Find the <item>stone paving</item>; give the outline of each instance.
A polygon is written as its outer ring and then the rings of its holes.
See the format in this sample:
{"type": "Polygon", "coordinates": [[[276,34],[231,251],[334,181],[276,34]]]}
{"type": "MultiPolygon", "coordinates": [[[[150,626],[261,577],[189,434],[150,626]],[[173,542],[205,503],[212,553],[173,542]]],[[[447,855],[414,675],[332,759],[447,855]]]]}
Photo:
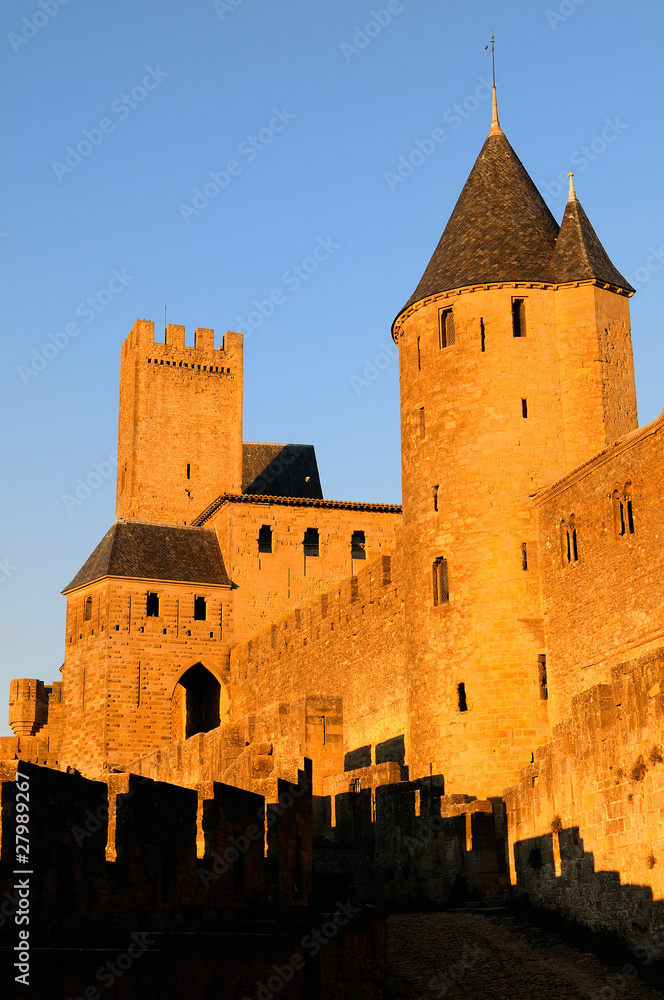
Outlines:
{"type": "Polygon", "coordinates": [[[429,913],[394,915],[388,919],[388,967],[386,1000],[497,1000],[613,1000],[662,1000],[664,994],[638,979],[638,961],[634,960],[631,967],[607,965],[595,955],[576,948],[562,938],[506,914],[491,916],[476,914],[429,913]]]}

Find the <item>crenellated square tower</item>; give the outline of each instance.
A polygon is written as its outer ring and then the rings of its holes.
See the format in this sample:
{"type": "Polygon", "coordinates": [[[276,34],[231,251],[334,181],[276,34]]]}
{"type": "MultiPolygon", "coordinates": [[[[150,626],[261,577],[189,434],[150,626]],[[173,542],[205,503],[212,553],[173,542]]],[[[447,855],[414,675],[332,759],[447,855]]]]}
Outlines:
{"type": "Polygon", "coordinates": [[[187,525],[221,493],[242,493],[243,338],[240,333],[227,332],[221,347],[214,349],[214,330],[196,329],[194,347],[185,346],[185,327],[168,324],[164,343],[155,343],[154,323],[137,320],[123,345],[121,360],[118,454],[117,517],[187,525]]]}

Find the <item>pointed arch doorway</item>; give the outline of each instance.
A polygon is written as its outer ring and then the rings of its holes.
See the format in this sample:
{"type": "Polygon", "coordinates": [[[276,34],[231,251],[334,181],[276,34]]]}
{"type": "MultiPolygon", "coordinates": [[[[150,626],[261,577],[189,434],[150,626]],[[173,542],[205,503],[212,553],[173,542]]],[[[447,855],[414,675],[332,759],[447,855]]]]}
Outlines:
{"type": "Polygon", "coordinates": [[[178,679],[173,692],[172,701],[172,735],[175,740],[186,740],[200,733],[205,733],[220,726],[225,721],[228,711],[228,695],[225,687],[215,675],[199,661],[184,671],[178,679]]]}

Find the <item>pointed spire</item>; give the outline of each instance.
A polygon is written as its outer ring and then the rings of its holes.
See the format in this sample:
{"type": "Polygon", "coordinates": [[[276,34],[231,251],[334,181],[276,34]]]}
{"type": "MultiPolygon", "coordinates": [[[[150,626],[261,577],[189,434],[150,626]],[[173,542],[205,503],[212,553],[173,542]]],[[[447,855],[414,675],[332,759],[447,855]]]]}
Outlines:
{"type": "Polygon", "coordinates": [[[571,172],[569,197],[551,261],[551,269],[556,283],[564,283],[590,279],[615,286],[630,292],[634,291],[631,285],[617,270],[608,256],[577,197],[574,186],[571,172]]]}
{"type": "Polygon", "coordinates": [[[492,123],[489,135],[503,134],[500,124],[498,116],[497,103],[496,88],[494,84],[493,91],[493,102],[492,123]]]}
{"type": "Polygon", "coordinates": [[[492,56],[493,84],[492,99],[492,123],[489,135],[503,134],[498,117],[497,100],[495,70],[495,41],[494,32],[492,28],[491,48],[492,56]]]}
{"type": "Polygon", "coordinates": [[[574,201],[578,200],[576,194],[573,179],[574,175],[572,171],[568,175],[570,179],[569,182],[569,192],[568,201],[574,201]]]}

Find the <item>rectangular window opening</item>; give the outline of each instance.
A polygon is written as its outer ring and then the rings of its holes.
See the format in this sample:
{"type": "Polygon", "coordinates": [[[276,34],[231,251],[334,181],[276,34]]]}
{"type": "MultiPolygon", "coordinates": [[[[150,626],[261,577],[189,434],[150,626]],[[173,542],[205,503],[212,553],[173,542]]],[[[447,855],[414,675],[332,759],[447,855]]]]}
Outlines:
{"type": "Polygon", "coordinates": [[[455,332],[453,310],[452,308],[440,310],[439,329],[439,345],[440,349],[446,348],[455,344],[455,332]]]}
{"type": "Polygon", "coordinates": [[[522,567],[523,572],[528,570],[527,543],[522,543],[521,547],[522,567]]]}
{"type": "Polygon", "coordinates": [[[627,520],[627,529],[629,534],[634,534],[634,524],[632,503],[631,499],[628,499],[626,504],[627,520]]]}
{"type": "Polygon", "coordinates": [[[258,538],[258,549],[259,553],[272,553],[273,549],[272,528],[270,525],[262,525],[259,531],[258,538]]]}
{"type": "Polygon", "coordinates": [[[458,694],[458,707],[460,712],[464,712],[468,711],[467,699],[466,696],[465,684],[466,683],[462,682],[458,684],[457,692],[458,694]]]}
{"type": "Polygon", "coordinates": [[[522,416],[525,420],[528,416],[528,408],[527,399],[524,398],[523,397],[521,401],[522,405],[522,416]]]}
{"type": "Polygon", "coordinates": [[[365,531],[354,531],[351,537],[351,559],[366,559],[366,546],[365,531]]]}
{"type": "Polygon", "coordinates": [[[480,328],[481,348],[481,352],[485,352],[486,347],[485,338],[485,327],[484,322],[482,317],[480,320],[480,328]]]}
{"type": "Polygon", "coordinates": [[[514,338],[526,337],[526,322],[525,299],[521,298],[514,298],[512,301],[512,329],[514,338]]]}
{"type": "Polygon", "coordinates": [[[159,617],[160,613],[160,604],[159,595],[156,593],[148,592],[146,596],[146,617],[159,617]]]}
{"type": "Polygon", "coordinates": [[[201,621],[207,621],[207,602],[205,596],[194,596],[194,620],[201,621]]]}
{"type": "Polygon", "coordinates": [[[546,655],[544,654],[539,654],[538,659],[539,684],[540,696],[540,700],[547,700],[548,698],[546,655]]]}
{"type": "Polygon", "coordinates": [[[420,341],[420,337],[417,337],[417,362],[418,370],[421,370],[421,356],[420,341]]]}
{"type": "Polygon", "coordinates": [[[314,557],[318,557],[320,553],[320,542],[318,529],[312,528],[308,528],[305,532],[303,543],[304,551],[304,556],[314,557]]]}
{"type": "Polygon", "coordinates": [[[433,600],[434,606],[449,602],[449,590],[448,567],[447,560],[441,557],[436,560],[433,565],[433,600]]]}
{"type": "Polygon", "coordinates": [[[188,463],[186,467],[186,476],[187,480],[191,480],[191,465],[188,463]]]}
{"type": "Polygon", "coordinates": [[[92,596],[88,595],[85,599],[84,604],[84,621],[90,621],[92,614],[92,596]]]}
{"type": "Polygon", "coordinates": [[[424,406],[419,409],[419,430],[420,438],[424,438],[426,433],[425,414],[424,406]]]}

